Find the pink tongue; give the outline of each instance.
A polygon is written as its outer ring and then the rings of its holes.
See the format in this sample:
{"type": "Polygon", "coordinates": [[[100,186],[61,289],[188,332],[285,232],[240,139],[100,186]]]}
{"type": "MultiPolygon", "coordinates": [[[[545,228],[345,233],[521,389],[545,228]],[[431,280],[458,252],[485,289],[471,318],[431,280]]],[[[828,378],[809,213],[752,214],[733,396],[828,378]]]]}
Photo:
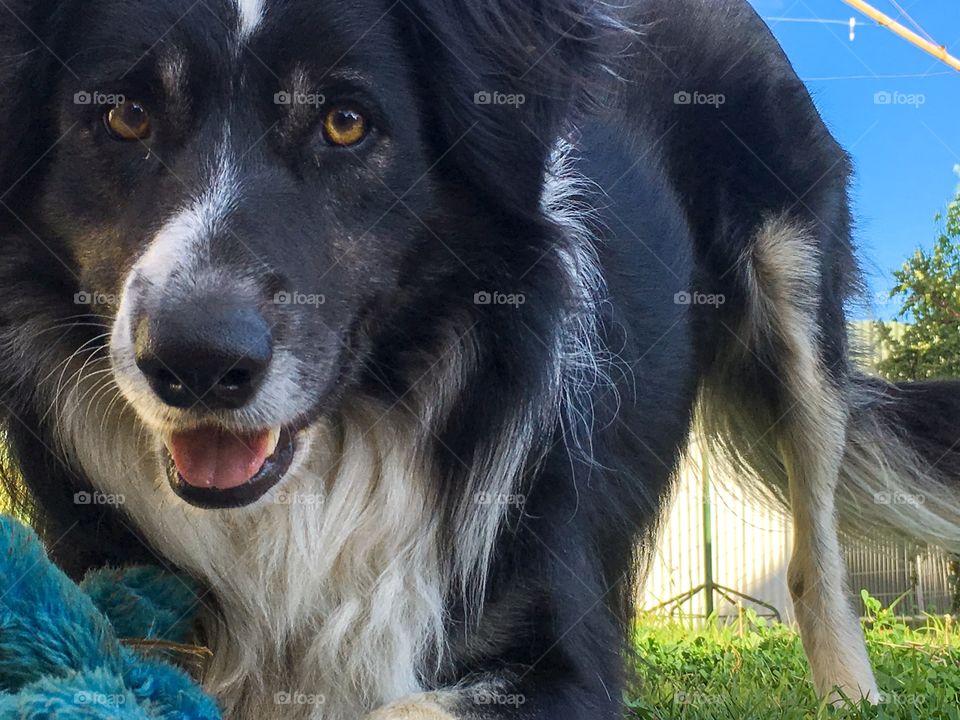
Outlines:
{"type": "Polygon", "coordinates": [[[260,470],[267,459],[269,432],[238,434],[219,428],[206,428],[174,434],[171,440],[171,453],[177,469],[183,480],[193,487],[227,490],[241,486],[251,480],[260,470]]]}

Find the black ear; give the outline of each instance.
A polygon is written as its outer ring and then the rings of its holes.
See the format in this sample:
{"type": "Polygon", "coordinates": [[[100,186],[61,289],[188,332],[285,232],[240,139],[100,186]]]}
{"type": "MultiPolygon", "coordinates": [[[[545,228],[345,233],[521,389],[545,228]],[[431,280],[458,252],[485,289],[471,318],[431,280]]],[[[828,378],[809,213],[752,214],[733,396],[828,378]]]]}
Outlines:
{"type": "Polygon", "coordinates": [[[630,31],[611,3],[594,0],[419,0],[410,6],[412,32],[419,40],[419,55],[413,59],[431,93],[440,139],[459,163],[459,170],[481,187],[519,208],[532,209],[538,200],[545,161],[557,138],[583,102],[593,94],[603,94],[610,89],[612,74],[606,71],[630,42],[630,31]]]}
{"type": "Polygon", "coordinates": [[[56,72],[70,72],[57,55],[54,29],[67,11],[67,3],[55,0],[6,0],[0,3],[0,198],[4,205],[10,206],[14,198],[29,185],[29,175],[39,164],[45,151],[44,142],[49,130],[46,124],[50,102],[50,83],[56,72]]]}
{"type": "Polygon", "coordinates": [[[507,77],[520,89],[556,99],[595,80],[598,68],[611,61],[618,49],[622,50],[629,33],[623,10],[610,3],[596,0],[495,0],[488,2],[473,0],[445,0],[439,5],[453,15],[469,40],[475,43],[479,52],[494,64],[491,70],[507,77]]]}

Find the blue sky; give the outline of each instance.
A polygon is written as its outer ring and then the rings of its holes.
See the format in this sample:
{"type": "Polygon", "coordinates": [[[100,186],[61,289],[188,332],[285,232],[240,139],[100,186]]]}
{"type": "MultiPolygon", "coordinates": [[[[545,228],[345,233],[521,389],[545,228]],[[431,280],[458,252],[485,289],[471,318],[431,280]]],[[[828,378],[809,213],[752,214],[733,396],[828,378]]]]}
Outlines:
{"type": "MultiPolygon", "coordinates": [[[[826,122],[854,158],[857,175],[853,191],[854,210],[858,223],[856,235],[863,253],[876,315],[887,317],[896,309],[882,300],[891,284],[890,274],[919,246],[931,247],[936,234],[935,213],[946,205],[960,182],[955,170],[960,163],[960,74],[866,18],[839,0],[750,0],[773,29],[801,77],[806,81],[826,122]],[[847,21],[854,15],[859,20],[855,41],[849,41],[849,26],[777,20],[773,18],[847,21]]],[[[960,0],[898,0],[900,6],[932,37],[960,57],[960,0]]],[[[904,22],[893,0],[870,0],[876,8],[904,22]]]]}

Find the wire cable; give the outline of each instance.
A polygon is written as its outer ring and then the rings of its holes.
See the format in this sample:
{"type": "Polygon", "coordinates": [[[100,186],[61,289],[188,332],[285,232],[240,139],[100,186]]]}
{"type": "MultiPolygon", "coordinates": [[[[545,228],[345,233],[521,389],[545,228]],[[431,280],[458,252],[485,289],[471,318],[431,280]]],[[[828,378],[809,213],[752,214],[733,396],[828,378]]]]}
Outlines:
{"type": "Polygon", "coordinates": [[[812,18],[771,17],[765,17],[764,20],[777,23],[797,23],[820,24],[832,24],[845,26],[849,26],[849,20],[839,20],[812,18]]]}
{"type": "Polygon", "coordinates": [[[889,0],[892,4],[904,18],[908,20],[916,29],[917,31],[933,44],[938,45],[934,38],[923,29],[896,0],[889,0]]]}

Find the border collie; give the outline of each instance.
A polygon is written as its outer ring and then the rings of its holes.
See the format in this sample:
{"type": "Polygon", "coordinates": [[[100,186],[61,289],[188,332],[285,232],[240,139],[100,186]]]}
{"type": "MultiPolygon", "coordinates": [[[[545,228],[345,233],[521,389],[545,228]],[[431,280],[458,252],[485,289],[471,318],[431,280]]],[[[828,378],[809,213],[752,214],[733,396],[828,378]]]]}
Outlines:
{"type": "Polygon", "coordinates": [[[205,589],[197,638],[215,653],[205,681],[231,719],[296,718],[400,720],[613,719],[622,714],[635,586],[692,424],[697,418],[744,478],[756,478],[792,508],[796,531],[789,586],[817,689],[825,696],[879,699],[857,617],[847,597],[838,534],[845,523],[874,532],[903,532],[959,550],[956,435],[960,387],[950,384],[887,385],[852,370],[844,311],[860,290],[847,198],[849,163],[765,25],[742,0],[635,0],[618,6],[592,0],[123,0],[2,0],[0,7],[0,388],[11,492],[30,509],[56,560],[73,574],[104,563],[153,562],[194,575],[205,589]],[[924,502],[883,502],[900,492],[924,502]]]}

